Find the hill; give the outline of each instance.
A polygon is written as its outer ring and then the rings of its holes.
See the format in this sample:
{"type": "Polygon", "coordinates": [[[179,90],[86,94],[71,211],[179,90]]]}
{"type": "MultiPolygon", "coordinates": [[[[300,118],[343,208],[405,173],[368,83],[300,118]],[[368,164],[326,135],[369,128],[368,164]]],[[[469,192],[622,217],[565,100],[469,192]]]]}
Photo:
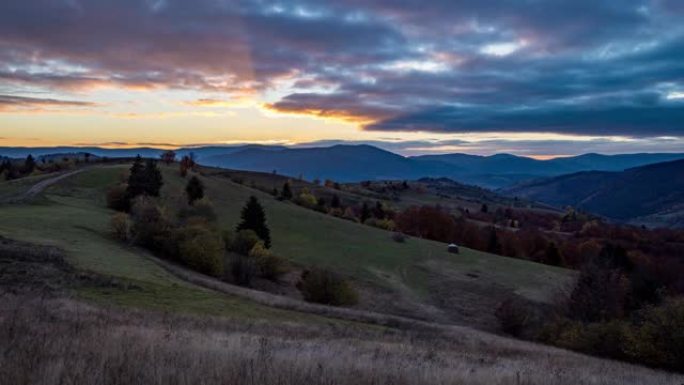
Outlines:
{"type": "Polygon", "coordinates": [[[583,172],[543,179],[502,190],[505,194],[536,200],[557,206],[574,206],[610,218],[623,221],[653,225],[664,225],[676,227],[684,227],[684,159],[633,168],[620,172],[583,172]]]}
{"type": "MultiPolygon", "coordinates": [[[[428,177],[446,177],[465,183],[488,188],[508,187],[529,180],[583,171],[622,171],[628,168],[684,158],[684,154],[633,154],[611,155],[590,154],[546,160],[540,160],[508,154],[498,154],[487,156],[460,154],[428,155],[412,157],[406,157],[368,145],[337,145],[329,147],[294,148],[281,146],[243,145],[228,146],[209,146],[183,147],[175,149],[178,156],[191,155],[202,164],[226,168],[266,172],[275,170],[279,173],[293,177],[302,176],[306,179],[333,179],[340,182],[357,182],[365,180],[406,180],[428,177]]],[[[40,148],[0,147],[0,156],[23,158],[32,153],[36,157],[57,153],[61,154],[88,153],[101,157],[132,157],[139,154],[144,157],[157,157],[166,150],[157,148],[44,147],[40,148]]]]}
{"type": "MultiPolygon", "coordinates": [[[[444,244],[411,238],[405,244],[392,241],[388,232],[322,214],[274,198],[244,184],[234,183],[223,170],[205,169],[198,176],[207,186],[207,195],[214,202],[221,226],[231,228],[237,221],[240,208],[249,195],[257,195],[265,206],[276,252],[298,266],[319,266],[332,269],[350,279],[362,294],[362,302],[354,308],[305,307],[296,299],[235,287],[208,277],[197,279],[179,267],[170,268],[145,251],[114,240],[109,233],[110,210],[104,207],[104,192],[126,172],[129,164],[88,166],[66,174],[33,176],[0,184],[6,196],[22,197],[29,188],[35,192],[24,200],[0,203],[0,235],[45,246],[33,246],[0,238],[0,293],[9,284],[11,294],[0,301],[0,320],[0,339],[13,349],[12,360],[0,361],[0,370],[50,383],[69,383],[70,368],[83,367],[82,357],[97,357],[97,364],[89,361],[86,382],[114,370],[125,383],[165,382],[161,380],[182,374],[188,382],[224,383],[227,378],[258,378],[258,383],[394,383],[393,378],[410,383],[560,383],[643,383],[664,384],[679,380],[679,376],[599,359],[486,333],[456,324],[488,329],[488,319],[500,299],[514,297],[544,302],[575,277],[572,271],[462,248],[460,255],[447,253],[444,244]],[[40,300],[15,294],[34,284],[42,290],[40,300]],[[45,290],[67,289],[71,298],[45,294],[45,290]],[[345,377],[350,371],[356,374],[351,382],[332,381],[345,377]],[[135,373],[145,373],[145,382],[134,382],[135,373]],[[61,257],[76,270],[62,267],[61,257]],[[43,249],[49,259],[37,260],[43,249]],[[412,364],[419,357],[421,365],[412,364]]],[[[161,198],[165,203],[180,199],[186,180],[180,177],[175,167],[162,167],[165,182],[161,198]]],[[[476,190],[445,180],[422,180],[427,187],[455,194],[477,194],[476,190]]],[[[258,173],[257,178],[283,178],[258,173]]]]}
{"type": "MultiPolygon", "coordinates": [[[[241,207],[251,194],[258,196],[266,210],[276,253],[301,266],[319,266],[334,270],[352,279],[364,293],[361,307],[421,318],[428,317],[445,321],[490,327],[494,324],[493,311],[497,302],[507,295],[516,294],[533,301],[547,301],[557,285],[570,280],[573,275],[567,270],[516,259],[502,257],[464,248],[460,255],[448,254],[444,244],[420,239],[412,239],[402,244],[393,241],[389,232],[333,217],[277,200],[268,194],[233,182],[216,169],[217,174],[201,176],[210,199],[214,202],[221,226],[232,229],[237,223],[241,207]],[[453,295],[458,291],[470,293],[466,296],[453,295]]],[[[40,204],[7,204],[0,207],[3,220],[0,224],[0,234],[22,240],[54,243],[64,248],[77,266],[100,273],[138,280],[148,276],[159,277],[149,267],[143,256],[119,246],[108,235],[109,210],[104,207],[105,191],[129,165],[116,165],[86,169],[49,187],[38,197],[40,204]]],[[[163,167],[165,184],[162,192],[165,200],[179,200],[186,181],[180,177],[175,167],[163,167]]],[[[27,185],[20,180],[7,183],[5,196],[11,195],[11,189],[21,190],[27,185]]],[[[123,301],[140,301],[127,292],[123,301]]],[[[143,296],[158,292],[152,289],[143,296]]],[[[154,278],[152,287],[160,283],[154,278]]],[[[138,284],[147,288],[150,283],[138,284]]]]}
{"type": "Polygon", "coordinates": [[[231,153],[204,158],[200,161],[205,165],[235,169],[266,172],[275,171],[280,174],[292,176],[301,176],[306,179],[311,180],[315,178],[326,179],[331,179],[342,182],[351,182],[363,180],[401,179],[415,179],[426,176],[445,175],[454,173],[453,167],[438,163],[423,164],[393,153],[369,145],[336,145],[331,147],[319,148],[285,149],[275,151],[271,149],[255,148],[249,148],[231,153]]]}

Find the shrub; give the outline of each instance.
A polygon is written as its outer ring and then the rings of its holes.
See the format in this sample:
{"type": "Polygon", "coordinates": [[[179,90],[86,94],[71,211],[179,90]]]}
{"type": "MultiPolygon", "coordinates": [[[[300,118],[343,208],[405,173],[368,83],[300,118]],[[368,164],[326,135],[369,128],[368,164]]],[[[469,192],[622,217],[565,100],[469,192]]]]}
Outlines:
{"type": "Polygon", "coordinates": [[[265,248],[262,242],[257,242],[249,253],[249,257],[253,259],[257,267],[259,275],[264,278],[274,281],[277,281],[281,276],[287,272],[287,265],[284,259],[275,255],[265,248]]]}
{"type": "Polygon", "coordinates": [[[396,227],[394,221],[393,221],[389,219],[385,219],[369,218],[369,219],[365,221],[365,224],[378,228],[389,231],[394,231],[396,227]]]}
{"type": "Polygon", "coordinates": [[[183,236],[179,243],[179,251],[181,260],[191,268],[208,275],[217,276],[222,275],[224,270],[223,262],[223,245],[219,236],[214,232],[203,226],[194,225],[182,228],[183,236]]]}
{"type": "Polygon", "coordinates": [[[131,221],[126,213],[118,212],[111,216],[110,224],[114,237],[118,239],[123,241],[127,241],[130,239],[131,231],[131,221]]]}
{"type": "Polygon", "coordinates": [[[140,196],[134,199],[131,210],[132,226],[132,236],[134,243],[147,247],[153,250],[158,250],[160,245],[158,240],[170,231],[170,225],[163,210],[152,199],[142,196],[140,196]]]}
{"type": "Polygon", "coordinates": [[[638,322],[634,327],[632,332],[627,339],[627,354],[637,362],[652,366],[676,370],[684,369],[684,298],[669,299],[659,306],[649,306],[638,313],[638,322]]]}
{"type": "Polygon", "coordinates": [[[212,202],[207,198],[203,198],[194,202],[193,205],[183,206],[178,212],[178,216],[181,221],[186,221],[193,217],[198,218],[203,218],[206,222],[211,223],[217,221],[217,215],[214,209],[212,202]]]}
{"type": "Polygon", "coordinates": [[[130,207],[130,201],[129,197],[127,193],[127,184],[117,184],[109,189],[107,193],[106,198],[107,207],[114,210],[119,211],[129,211],[130,207]]]}
{"type": "Polygon", "coordinates": [[[495,311],[495,315],[503,332],[515,336],[520,336],[528,324],[529,320],[529,313],[525,305],[522,301],[510,298],[501,303],[495,311]]]}
{"type": "Polygon", "coordinates": [[[256,274],[257,270],[257,267],[253,258],[247,256],[236,254],[232,254],[230,257],[230,269],[233,282],[238,285],[243,286],[250,286],[251,282],[256,274]]]}
{"type": "Polygon", "coordinates": [[[395,232],[392,234],[392,238],[395,242],[399,243],[403,243],[406,241],[407,237],[406,235],[400,232],[395,232]]]}
{"type": "Polygon", "coordinates": [[[358,296],[356,292],[349,283],[330,271],[315,269],[313,270],[306,270],[302,273],[300,281],[297,283],[297,287],[301,292],[306,301],[336,306],[353,305],[358,302],[358,296]]]}
{"type": "Polygon", "coordinates": [[[190,177],[190,179],[185,189],[189,204],[192,205],[196,201],[201,200],[204,196],[204,186],[202,182],[196,176],[190,177]]]}
{"type": "Polygon", "coordinates": [[[296,201],[297,204],[307,208],[312,209],[316,208],[318,200],[315,196],[307,191],[300,193],[296,201]]]}
{"type": "MultiPolygon", "coordinates": [[[[252,249],[256,244],[261,242],[261,240],[253,230],[240,230],[234,236],[228,250],[242,255],[247,256],[252,249]]],[[[224,242],[226,240],[224,236],[224,242]]]]}

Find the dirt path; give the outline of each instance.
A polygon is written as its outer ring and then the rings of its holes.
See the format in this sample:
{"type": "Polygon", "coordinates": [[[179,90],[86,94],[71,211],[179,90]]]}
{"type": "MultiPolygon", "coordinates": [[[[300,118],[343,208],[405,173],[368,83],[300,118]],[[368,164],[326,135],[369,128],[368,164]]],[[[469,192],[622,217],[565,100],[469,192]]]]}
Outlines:
{"type": "Polygon", "coordinates": [[[60,174],[50,178],[41,181],[35,184],[19,197],[18,196],[17,200],[24,200],[32,198],[44,191],[47,188],[57,183],[62,180],[72,176],[80,173],[86,170],[86,168],[82,168],[80,169],[60,174]]]}

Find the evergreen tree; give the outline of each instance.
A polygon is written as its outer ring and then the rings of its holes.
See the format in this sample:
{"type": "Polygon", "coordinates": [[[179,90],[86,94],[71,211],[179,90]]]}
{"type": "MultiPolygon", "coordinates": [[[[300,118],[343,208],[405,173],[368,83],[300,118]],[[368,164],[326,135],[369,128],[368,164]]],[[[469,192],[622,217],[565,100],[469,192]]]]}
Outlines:
{"type": "Polygon", "coordinates": [[[331,207],[334,208],[339,208],[341,204],[340,201],[339,196],[336,194],[334,194],[331,201],[331,207]]]}
{"type": "Polygon", "coordinates": [[[190,178],[190,179],[186,187],[186,192],[188,199],[188,203],[191,205],[197,200],[204,198],[204,186],[202,182],[195,176],[190,178]]]}
{"type": "Polygon", "coordinates": [[[290,200],[292,197],[293,196],[291,188],[289,182],[285,182],[282,189],[281,194],[281,198],[285,200],[290,200]]]}
{"type": "Polygon", "coordinates": [[[154,196],[159,196],[160,191],[163,184],[163,178],[161,172],[158,168],[155,160],[150,158],[151,159],[147,159],[146,164],[144,169],[145,187],[144,191],[147,195],[154,196]]]}
{"type": "Polygon", "coordinates": [[[374,210],[373,214],[376,218],[380,219],[384,219],[385,217],[385,211],[383,205],[380,201],[376,201],[375,209],[374,210]]]}
{"type": "Polygon", "coordinates": [[[371,217],[371,212],[366,202],[364,202],[362,206],[360,217],[360,222],[363,223],[368,219],[371,217]]]}
{"type": "Polygon", "coordinates": [[[146,181],[145,180],[145,167],[142,159],[139,154],[135,159],[133,164],[130,169],[129,173],[128,184],[126,194],[129,199],[133,198],[144,193],[146,181]]]}
{"type": "Polygon", "coordinates": [[[25,174],[29,174],[33,172],[35,168],[36,164],[35,160],[31,154],[29,154],[26,159],[25,161],[24,168],[24,172],[25,174]]]}
{"type": "Polygon", "coordinates": [[[236,227],[236,232],[243,230],[252,230],[264,241],[264,245],[268,248],[271,246],[270,231],[266,223],[266,216],[263,208],[255,196],[251,196],[241,212],[241,223],[236,227]]]}
{"type": "Polygon", "coordinates": [[[487,251],[494,254],[501,254],[501,247],[495,227],[491,227],[490,232],[487,251]]]}
{"type": "Polygon", "coordinates": [[[148,159],[144,164],[141,157],[138,155],[130,169],[130,173],[128,181],[127,193],[127,197],[131,199],[139,195],[145,194],[152,196],[159,196],[159,194],[163,181],[161,173],[154,160],[148,159]]]}
{"type": "Polygon", "coordinates": [[[545,254],[545,263],[556,266],[560,266],[562,263],[562,258],[559,250],[555,243],[556,242],[550,242],[547,247],[545,254]]]}

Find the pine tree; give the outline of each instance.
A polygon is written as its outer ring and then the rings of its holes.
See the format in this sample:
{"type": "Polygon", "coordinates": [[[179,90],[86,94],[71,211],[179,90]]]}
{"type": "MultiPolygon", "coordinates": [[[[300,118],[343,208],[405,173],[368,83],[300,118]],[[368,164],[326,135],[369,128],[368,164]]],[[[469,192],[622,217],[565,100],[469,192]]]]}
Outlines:
{"type": "Polygon", "coordinates": [[[331,207],[334,208],[339,208],[341,203],[340,202],[339,196],[336,194],[334,194],[331,201],[331,207]]]}
{"type": "Polygon", "coordinates": [[[289,182],[285,182],[282,189],[281,194],[281,198],[284,200],[290,200],[292,197],[293,196],[291,188],[289,182]]]}
{"type": "Polygon", "coordinates": [[[362,206],[360,217],[360,222],[363,223],[368,219],[371,217],[371,212],[366,202],[364,202],[362,206]]]}
{"type": "Polygon", "coordinates": [[[130,169],[128,181],[127,191],[127,195],[129,199],[133,198],[144,193],[145,193],[145,167],[142,159],[139,154],[135,159],[133,164],[130,169]]]}
{"type": "Polygon", "coordinates": [[[547,247],[545,254],[545,263],[556,266],[560,266],[562,262],[562,258],[559,250],[555,243],[556,242],[550,242],[547,247]]]}
{"type": "Polygon", "coordinates": [[[188,199],[188,203],[191,205],[197,200],[204,198],[204,186],[202,182],[194,175],[189,181],[186,187],[186,192],[188,199]]]}
{"type": "Polygon", "coordinates": [[[145,187],[144,192],[151,196],[159,196],[161,188],[163,185],[163,178],[161,172],[158,168],[155,159],[147,159],[146,164],[144,169],[145,187]]]}
{"type": "Polygon", "coordinates": [[[36,164],[35,160],[31,154],[29,154],[26,159],[25,161],[24,168],[24,172],[25,174],[29,174],[33,172],[35,168],[36,164]]]}
{"type": "Polygon", "coordinates": [[[496,230],[493,226],[490,229],[490,234],[488,243],[488,247],[487,251],[494,254],[501,254],[501,244],[500,244],[496,230]]]}
{"type": "Polygon", "coordinates": [[[270,231],[266,223],[266,216],[263,208],[255,196],[251,196],[241,212],[241,223],[236,227],[236,232],[247,229],[252,230],[264,241],[264,245],[268,248],[271,246],[270,231]]]}

